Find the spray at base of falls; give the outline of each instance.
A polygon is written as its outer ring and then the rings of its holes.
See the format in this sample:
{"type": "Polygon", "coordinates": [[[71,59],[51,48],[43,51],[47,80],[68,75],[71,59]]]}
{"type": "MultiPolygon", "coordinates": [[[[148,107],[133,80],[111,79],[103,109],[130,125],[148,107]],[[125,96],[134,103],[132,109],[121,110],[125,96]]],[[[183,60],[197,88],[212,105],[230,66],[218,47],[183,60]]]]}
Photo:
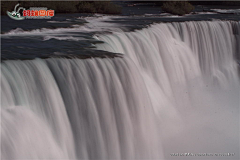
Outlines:
{"type": "MultiPolygon", "coordinates": [[[[106,35],[99,35],[98,38],[106,43],[97,46],[98,49],[124,54],[124,58],[104,59],[97,58],[84,60],[76,59],[37,59],[29,61],[4,61],[1,66],[2,72],[1,76],[2,80],[2,103],[1,107],[2,121],[1,129],[2,149],[2,159],[24,159],[28,158],[43,159],[148,159],[171,159],[170,154],[175,152],[212,153],[235,153],[231,158],[235,159],[239,158],[239,80],[235,55],[239,54],[238,45],[240,27],[238,22],[192,22],[157,24],[142,30],[126,33],[117,33],[106,35]]],[[[192,159],[200,157],[189,157],[192,159]]]]}

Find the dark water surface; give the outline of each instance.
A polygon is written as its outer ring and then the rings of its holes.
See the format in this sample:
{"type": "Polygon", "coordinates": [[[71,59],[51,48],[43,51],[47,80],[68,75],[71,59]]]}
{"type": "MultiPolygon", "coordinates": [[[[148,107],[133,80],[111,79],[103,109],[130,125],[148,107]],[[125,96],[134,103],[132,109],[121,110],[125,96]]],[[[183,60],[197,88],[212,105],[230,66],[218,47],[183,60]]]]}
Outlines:
{"type": "MultiPolygon", "coordinates": [[[[94,35],[107,33],[115,31],[119,32],[126,31],[130,31],[143,28],[153,23],[168,22],[197,21],[207,20],[208,21],[225,20],[240,21],[240,16],[237,14],[218,14],[213,12],[209,12],[210,8],[207,6],[196,6],[195,12],[192,14],[184,16],[176,16],[165,13],[161,13],[161,10],[159,6],[155,6],[151,4],[143,4],[140,3],[135,5],[122,4],[123,8],[122,14],[115,16],[111,15],[89,14],[57,14],[51,19],[28,19],[21,21],[14,20],[6,16],[2,16],[1,23],[1,56],[2,60],[15,59],[33,59],[37,57],[43,58],[64,56],[65,57],[69,57],[78,56],[82,58],[85,58],[93,56],[98,56],[102,57],[107,56],[116,56],[104,51],[98,51],[94,50],[97,43],[103,43],[94,38],[94,35]]],[[[219,6],[213,7],[211,8],[219,8],[219,6]]]]}

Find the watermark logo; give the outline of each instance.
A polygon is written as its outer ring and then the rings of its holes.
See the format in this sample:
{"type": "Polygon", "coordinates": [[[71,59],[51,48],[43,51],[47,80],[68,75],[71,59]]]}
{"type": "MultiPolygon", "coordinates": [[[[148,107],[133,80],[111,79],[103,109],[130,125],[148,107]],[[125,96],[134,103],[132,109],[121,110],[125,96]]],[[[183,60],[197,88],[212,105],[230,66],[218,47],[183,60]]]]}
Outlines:
{"type": "Polygon", "coordinates": [[[24,10],[26,9],[22,7],[19,7],[17,11],[16,10],[19,5],[20,4],[17,4],[14,9],[15,10],[11,12],[7,11],[7,15],[11,18],[15,20],[22,20],[26,18],[22,16],[21,17],[20,11],[21,9],[24,10]]]}
{"type": "Polygon", "coordinates": [[[49,19],[54,16],[55,13],[54,10],[48,10],[47,8],[43,7],[32,7],[28,9],[26,9],[22,7],[18,8],[18,11],[17,8],[19,5],[20,4],[17,4],[14,9],[15,10],[11,12],[7,11],[7,15],[11,18],[15,20],[24,20],[25,18],[30,19],[49,19]],[[20,14],[20,10],[22,10],[22,14],[20,14]]]}

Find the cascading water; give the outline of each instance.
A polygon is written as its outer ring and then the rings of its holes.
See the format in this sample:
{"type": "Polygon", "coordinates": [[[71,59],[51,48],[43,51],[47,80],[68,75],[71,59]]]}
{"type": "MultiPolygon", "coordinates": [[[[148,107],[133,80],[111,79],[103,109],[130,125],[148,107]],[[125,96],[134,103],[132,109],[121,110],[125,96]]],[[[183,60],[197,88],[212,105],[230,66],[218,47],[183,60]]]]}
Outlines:
{"type": "MultiPolygon", "coordinates": [[[[134,159],[171,159],[171,153],[183,153],[187,152],[198,153],[235,153],[231,158],[237,159],[239,155],[239,87],[238,68],[235,58],[239,53],[239,30],[240,26],[238,22],[214,21],[216,22],[193,22],[156,24],[144,29],[126,33],[122,32],[95,36],[106,43],[97,45],[97,49],[124,54],[123,58],[103,59],[96,58],[83,60],[77,59],[50,58],[45,60],[40,59],[21,61],[4,61],[1,66],[1,92],[2,96],[1,109],[2,118],[1,129],[2,148],[1,149],[2,159],[134,159]]],[[[200,157],[189,157],[192,159],[200,157]]]]}

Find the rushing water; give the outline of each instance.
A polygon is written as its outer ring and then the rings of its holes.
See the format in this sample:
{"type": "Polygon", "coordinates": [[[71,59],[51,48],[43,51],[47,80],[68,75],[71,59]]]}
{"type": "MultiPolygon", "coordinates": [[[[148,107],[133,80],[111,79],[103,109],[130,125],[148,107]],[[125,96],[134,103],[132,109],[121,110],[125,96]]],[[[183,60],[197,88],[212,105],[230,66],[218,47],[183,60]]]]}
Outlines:
{"type": "MultiPolygon", "coordinates": [[[[239,22],[221,22],[223,21],[209,22],[204,21],[202,22],[190,22],[157,24],[145,29],[134,32],[126,33],[118,33],[106,35],[100,35],[96,37],[106,43],[96,46],[100,49],[118,53],[125,53],[125,59],[131,59],[134,64],[142,76],[154,113],[158,120],[159,135],[166,159],[172,159],[171,153],[223,153],[234,152],[235,156],[226,158],[238,159],[239,155],[239,103],[240,93],[238,69],[236,58],[239,54],[239,35],[240,27],[239,22]]],[[[219,157],[210,157],[210,159],[219,159],[219,157]]],[[[202,157],[187,157],[191,159],[202,157]]],[[[204,160],[209,157],[203,156],[204,160]]],[[[227,157],[221,157],[223,160],[227,157]]],[[[179,158],[178,156],[173,158],[179,158]]]]}
{"type": "Polygon", "coordinates": [[[96,35],[95,38],[106,43],[96,45],[97,49],[124,54],[123,58],[64,59],[58,58],[27,60],[23,61],[13,60],[4,61],[1,66],[1,85],[2,89],[1,118],[2,159],[117,159],[170,159],[170,153],[234,153],[234,156],[226,157],[235,159],[239,158],[239,82],[237,64],[235,58],[239,51],[239,30],[240,26],[238,22],[217,21],[213,22],[201,21],[203,22],[181,22],[156,24],[141,30],[101,35],[96,35]]]}

